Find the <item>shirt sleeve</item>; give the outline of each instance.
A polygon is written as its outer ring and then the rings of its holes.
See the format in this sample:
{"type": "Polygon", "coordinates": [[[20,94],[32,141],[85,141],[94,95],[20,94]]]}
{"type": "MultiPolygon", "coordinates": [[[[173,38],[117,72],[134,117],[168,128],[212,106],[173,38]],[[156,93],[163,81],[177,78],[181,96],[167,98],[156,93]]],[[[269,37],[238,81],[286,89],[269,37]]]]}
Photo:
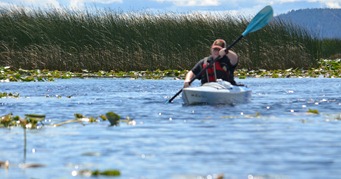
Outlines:
{"type": "MultiPolygon", "coordinates": [[[[197,63],[191,70],[195,75],[197,75],[201,72],[203,63],[204,61],[204,59],[203,59],[198,62],[197,63]]],[[[201,79],[201,76],[199,76],[198,79],[201,79]]]]}
{"type": "Polygon", "coordinates": [[[234,70],[238,64],[238,62],[234,65],[231,64],[230,59],[226,56],[224,56],[224,57],[220,59],[220,63],[222,67],[224,66],[228,68],[229,69],[230,69],[234,70]]]}
{"type": "Polygon", "coordinates": [[[234,65],[231,64],[230,59],[226,56],[222,58],[220,62],[220,63],[222,67],[226,67],[227,70],[228,68],[229,73],[229,77],[228,81],[233,85],[236,85],[236,83],[234,79],[234,73],[235,69],[238,64],[238,62],[234,65]]]}

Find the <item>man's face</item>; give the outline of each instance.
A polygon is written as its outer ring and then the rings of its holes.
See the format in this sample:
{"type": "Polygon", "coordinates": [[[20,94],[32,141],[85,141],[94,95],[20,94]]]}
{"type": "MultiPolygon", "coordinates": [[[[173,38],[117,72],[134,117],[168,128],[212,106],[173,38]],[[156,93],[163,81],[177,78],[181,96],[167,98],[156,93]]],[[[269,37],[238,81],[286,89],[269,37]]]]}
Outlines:
{"type": "Polygon", "coordinates": [[[214,57],[218,57],[219,55],[220,48],[211,48],[211,55],[214,57]]]}

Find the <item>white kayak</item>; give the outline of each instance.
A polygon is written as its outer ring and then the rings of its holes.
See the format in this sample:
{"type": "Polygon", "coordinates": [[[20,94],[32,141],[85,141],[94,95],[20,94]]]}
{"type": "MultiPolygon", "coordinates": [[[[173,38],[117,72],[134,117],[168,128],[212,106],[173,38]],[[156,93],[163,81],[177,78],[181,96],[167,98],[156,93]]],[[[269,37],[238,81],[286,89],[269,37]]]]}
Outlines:
{"type": "Polygon", "coordinates": [[[238,103],[243,103],[247,102],[251,99],[251,95],[252,91],[245,86],[236,86],[232,85],[228,82],[224,81],[219,81],[217,82],[212,82],[206,83],[201,86],[195,87],[187,87],[182,90],[182,99],[186,105],[203,104],[215,105],[222,104],[228,104],[232,105],[238,103]]]}

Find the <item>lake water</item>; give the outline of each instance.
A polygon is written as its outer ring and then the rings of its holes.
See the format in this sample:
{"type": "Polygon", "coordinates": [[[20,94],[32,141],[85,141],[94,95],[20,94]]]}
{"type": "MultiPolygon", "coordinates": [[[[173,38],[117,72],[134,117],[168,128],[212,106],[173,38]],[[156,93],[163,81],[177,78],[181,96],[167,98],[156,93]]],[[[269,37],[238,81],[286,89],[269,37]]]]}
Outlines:
{"type": "MultiPolygon", "coordinates": [[[[0,116],[10,113],[22,117],[26,114],[46,114],[45,126],[34,130],[27,130],[27,143],[25,152],[23,129],[19,127],[9,129],[0,127],[0,161],[10,161],[9,169],[0,168],[0,178],[70,178],[78,171],[86,169],[96,170],[117,169],[121,171],[121,178],[209,178],[221,174],[228,178],[341,178],[341,172],[341,79],[311,78],[294,78],[284,79],[251,78],[237,81],[248,85],[253,90],[251,101],[245,104],[212,106],[185,106],[179,96],[170,104],[165,102],[182,87],[182,81],[178,80],[83,79],[57,80],[53,82],[0,83],[0,92],[16,92],[20,94],[20,98],[0,98],[0,116]],[[74,123],[56,127],[50,125],[74,118],[75,113],[96,117],[111,111],[124,117],[128,116],[136,121],[136,125],[128,125],[124,123],[116,127],[109,127],[109,121],[103,121],[96,123],[74,123]],[[30,168],[22,168],[23,164],[40,164],[44,167],[30,168]],[[318,110],[319,114],[308,113],[309,109],[318,110]]],[[[193,85],[200,85],[197,80],[193,85]]]]}

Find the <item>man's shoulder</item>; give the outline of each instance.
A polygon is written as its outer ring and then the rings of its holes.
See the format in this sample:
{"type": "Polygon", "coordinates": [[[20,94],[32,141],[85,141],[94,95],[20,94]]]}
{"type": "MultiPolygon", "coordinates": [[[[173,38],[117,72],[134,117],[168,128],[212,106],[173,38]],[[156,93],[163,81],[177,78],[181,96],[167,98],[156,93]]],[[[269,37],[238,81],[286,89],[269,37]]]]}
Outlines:
{"type": "Polygon", "coordinates": [[[204,63],[209,57],[205,57],[201,59],[200,59],[192,69],[193,72],[199,72],[201,70],[204,63]]]}
{"type": "Polygon", "coordinates": [[[200,60],[199,60],[197,64],[202,64],[206,61],[209,60],[209,56],[207,57],[205,57],[200,60]]]}
{"type": "Polygon", "coordinates": [[[211,56],[206,56],[208,57],[205,57],[198,62],[204,63],[207,62],[211,60],[213,60],[211,56]]]}
{"type": "Polygon", "coordinates": [[[211,57],[212,56],[208,56],[204,57],[204,58],[199,61],[202,61],[209,60],[211,57]]]}

